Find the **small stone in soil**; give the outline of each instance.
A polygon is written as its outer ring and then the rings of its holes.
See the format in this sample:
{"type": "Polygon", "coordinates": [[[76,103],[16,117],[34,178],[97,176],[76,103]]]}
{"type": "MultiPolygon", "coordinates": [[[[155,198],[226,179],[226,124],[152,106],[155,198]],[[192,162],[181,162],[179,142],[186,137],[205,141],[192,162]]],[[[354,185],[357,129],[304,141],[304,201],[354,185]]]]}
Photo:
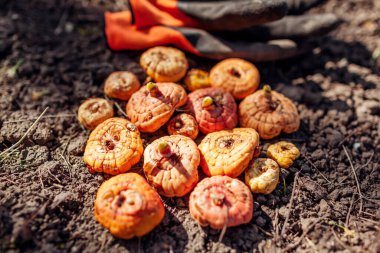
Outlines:
{"type": "Polygon", "coordinates": [[[264,204],[267,200],[265,196],[263,195],[258,195],[256,198],[257,202],[260,204],[264,204]]]}
{"type": "Polygon", "coordinates": [[[33,135],[33,138],[34,142],[40,145],[44,145],[48,142],[54,139],[54,136],[52,130],[46,126],[41,124],[36,130],[33,135]]]}
{"type": "Polygon", "coordinates": [[[262,216],[258,216],[255,221],[256,224],[261,227],[264,227],[266,223],[266,221],[262,216]]]}
{"type": "Polygon", "coordinates": [[[317,151],[316,149],[316,151],[312,153],[312,156],[313,160],[319,160],[325,157],[325,154],[324,154],[323,150],[318,149],[317,151]]]}
{"type": "Polygon", "coordinates": [[[49,152],[47,147],[46,146],[42,146],[34,145],[36,146],[29,147],[21,151],[21,156],[19,157],[20,163],[21,165],[30,166],[38,166],[42,164],[48,160],[49,156],[49,152]]]}
{"type": "Polygon", "coordinates": [[[301,167],[301,171],[306,173],[311,171],[311,169],[309,165],[305,164],[304,163],[301,167]]]}
{"type": "Polygon", "coordinates": [[[301,187],[311,193],[317,201],[321,199],[326,197],[328,193],[327,193],[326,189],[308,177],[300,177],[299,180],[301,187]]]}
{"type": "Polygon", "coordinates": [[[85,147],[87,139],[85,136],[80,136],[73,139],[69,142],[67,150],[69,154],[77,156],[80,155],[82,155],[84,152],[85,147]]]}
{"type": "Polygon", "coordinates": [[[306,90],[303,97],[303,102],[310,105],[317,105],[321,102],[323,98],[321,94],[316,92],[311,92],[313,91],[306,90]]]}
{"type": "Polygon", "coordinates": [[[320,203],[319,204],[319,213],[323,214],[327,212],[327,210],[328,212],[330,208],[327,202],[325,201],[327,200],[321,199],[320,203]]]}
{"type": "Polygon", "coordinates": [[[334,147],[338,145],[343,139],[343,135],[338,131],[334,129],[328,128],[324,131],[327,133],[326,137],[328,141],[330,147],[334,147]]]}

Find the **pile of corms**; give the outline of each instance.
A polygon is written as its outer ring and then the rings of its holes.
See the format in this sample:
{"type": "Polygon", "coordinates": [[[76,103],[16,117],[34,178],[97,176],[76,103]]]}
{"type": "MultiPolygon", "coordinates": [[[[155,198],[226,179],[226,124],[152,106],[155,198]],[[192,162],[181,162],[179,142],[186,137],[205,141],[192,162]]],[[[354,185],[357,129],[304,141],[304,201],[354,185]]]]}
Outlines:
{"type": "Polygon", "coordinates": [[[271,139],[283,133],[291,133],[299,130],[300,118],[296,108],[292,101],[276,91],[272,91],[269,85],[264,85],[263,89],[257,91],[260,81],[259,71],[254,65],[244,60],[235,58],[223,60],[213,67],[210,72],[198,69],[188,70],[188,63],[184,53],[177,49],[168,47],[154,47],[142,54],[140,64],[147,74],[149,79],[143,87],[133,73],[125,71],[114,72],[105,80],[104,91],[107,97],[127,101],[126,110],[127,119],[114,117],[113,102],[108,99],[96,98],[87,99],[79,108],[78,119],[81,124],[92,131],[86,145],[83,159],[91,173],[100,172],[116,175],[101,185],[97,193],[94,210],[96,220],[110,231],[114,236],[126,239],[147,234],[164,219],[165,208],[159,195],[169,197],[181,197],[190,193],[189,208],[191,215],[200,225],[220,229],[250,222],[253,215],[253,193],[268,194],[274,190],[279,182],[280,168],[289,168],[300,153],[294,144],[283,141],[270,145],[267,151],[267,158],[260,158],[259,139],[271,139]],[[166,125],[168,135],[155,140],[144,149],[140,133],[153,133],[166,125]],[[140,174],[126,172],[141,160],[142,155],[145,179],[140,174]],[[207,177],[199,182],[199,165],[207,177]],[[237,178],[244,172],[245,183],[237,178]],[[173,83],[184,80],[184,85],[173,83]]]}

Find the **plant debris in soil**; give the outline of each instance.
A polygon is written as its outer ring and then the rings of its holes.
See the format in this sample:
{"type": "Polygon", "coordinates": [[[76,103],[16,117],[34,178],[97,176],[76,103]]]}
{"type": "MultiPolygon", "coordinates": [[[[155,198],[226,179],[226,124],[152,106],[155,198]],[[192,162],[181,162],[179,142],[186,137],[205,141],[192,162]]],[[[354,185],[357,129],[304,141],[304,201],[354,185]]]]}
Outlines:
{"type": "MultiPolygon", "coordinates": [[[[259,65],[263,83],[270,83],[273,89],[281,92],[295,101],[302,120],[300,131],[290,135],[283,135],[272,141],[285,140],[295,142],[301,151],[301,157],[286,171],[282,171],[279,186],[269,195],[254,195],[254,218],[249,224],[227,229],[222,242],[218,243],[220,231],[199,227],[187,210],[188,198],[164,198],[166,214],[161,224],[149,234],[140,239],[124,240],[115,238],[93,219],[93,205],[97,189],[109,176],[101,174],[89,174],[82,160],[83,150],[89,131],[82,128],[76,118],[77,108],[87,97],[102,96],[104,79],[113,71],[126,70],[136,73],[141,83],[146,77],[138,62],[141,52],[112,52],[107,48],[102,29],[102,14],[104,10],[118,10],[126,7],[120,1],[104,4],[105,1],[91,0],[30,0],[0,1],[0,153],[17,144],[0,159],[0,252],[11,252],[204,252],[276,252],[290,251],[299,252],[379,252],[380,182],[379,170],[380,128],[380,2],[375,0],[331,0],[310,12],[334,12],[345,21],[336,31],[315,41],[316,47],[313,51],[297,59],[259,65]],[[47,107],[46,113],[39,117],[47,107]]],[[[188,55],[190,65],[210,69],[216,62],[188,55]]],[[[141,135],[145,146],[161,135],[162,129],[155,135],[141,135]]],[[[141,173],[141,161],[132,171],[141,173]]],[[[263,142],[262,147],[265,152],[270,142],[263,142]]],[[[116,111],[117,115],[123,117],[123,112],[116,111]]],[[[119,102],[122,109],[126,103],[119,102]]]]}

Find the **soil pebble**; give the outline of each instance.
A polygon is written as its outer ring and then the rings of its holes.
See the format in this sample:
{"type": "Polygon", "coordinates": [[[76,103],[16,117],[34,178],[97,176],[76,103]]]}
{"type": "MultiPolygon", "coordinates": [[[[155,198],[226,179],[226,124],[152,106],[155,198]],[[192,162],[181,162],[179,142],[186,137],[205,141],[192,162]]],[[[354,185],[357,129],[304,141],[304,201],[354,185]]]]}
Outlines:
{"type": "Polygon", "coordinates": [[[20,164],[23,164],[27,166],[38,166],[42,164],[48,160],[49,158],[49,151],[47,147],[46,146],[42,146],[34,145],[36,146],[28,147],[21,151],[21,156],[19,157],[20,161],[20,164]]]}
{"type": "Polygon", "coordinates": [[[313,180],[312,180],[308,177],[301,177],[300,176],[299,181],[301,188],[309,192],[313,196],[316,201],[318,201],[325,198],[328,194],[327,190],[323,187],[317,183],[313,180]]]}
{"type": "Polygon", "coordinates": [[[79,155],[83,155],[85,147],[87,140],[88,137],[83,135],[79,135],[81,136],[76,137],[69,142],[67,150],[70,155],[79,156],[79,155]]]}
{"type": "Polygon", "coordinates": [[[60,184],[64,183],[68,176],[68,171],[64,169],[64,168],[59,162],[55,161],[48,161],[38,167],[39,172],[41,176],[42,182],[47,185],[45,186],[50,186],[53,184],[60,184]]]}

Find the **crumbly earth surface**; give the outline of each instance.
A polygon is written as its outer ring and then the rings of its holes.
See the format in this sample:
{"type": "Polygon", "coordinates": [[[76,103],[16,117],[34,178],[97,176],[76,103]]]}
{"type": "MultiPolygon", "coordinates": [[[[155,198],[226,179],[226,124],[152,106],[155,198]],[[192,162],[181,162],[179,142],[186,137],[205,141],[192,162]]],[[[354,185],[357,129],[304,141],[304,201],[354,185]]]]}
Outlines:
{"type": "MultiPolygon", "coordinates": [[[[103,82],[111,71],[122,70],[133,71],[143,82],[146,77],[138,63],[140,52],[112,52],[106,46],[102,31],[101,14],[104,10],[116,10],[125,8],[125,1],[75,0],[26,0],[12,1],[0,0],[0,151],[19,141],[44,109],[49,107],[46,113],[9,156],[0,158],[0,252],[210,252],[285,252],[379,252],[379,221],[380,177],[379,173],[380,131],[380,2],[376,0],[330,0],[311,12],[334,12],[346,21],[336,31],[315,41],[317,46],[312,52],[293,60],[258,65],[263,83],[267,83],[296,102],[302,121],[299,132],[289,135],[282,135],[270,142],[285,140],[294,142],[301,150],[301,156],[288,171],[282,171],[280,183],[270,195],[254,195],[254,217],[249,224],[227,229],[222,242],[218,243],[220,231],[201,227],[191,218],[187,207],[188,197],[168,199],[164,198],[166,213],[162,223],[149,234],[140,239],[124,240],[115,238],[93,218],[93,204],[98,186],[110,176],[99,174],[90,174],[82,160],[83,150],[89,132],[81,127],[75,116],[80,103],[92,96],[103,97],[103,82]]],[[[190,65],[210,69],[216,62],[189,56],[190,65]]],[[[143,134],[144,146],[167,132],[164,127],[154,135],[143,134]]],[[[132,170],[141,173],[141,162],[132,170]]],[[[263,155],[269,142],[262,142],[263,155]]],[[[126,104],[118,102],[122,109],[126,104]]]]}

